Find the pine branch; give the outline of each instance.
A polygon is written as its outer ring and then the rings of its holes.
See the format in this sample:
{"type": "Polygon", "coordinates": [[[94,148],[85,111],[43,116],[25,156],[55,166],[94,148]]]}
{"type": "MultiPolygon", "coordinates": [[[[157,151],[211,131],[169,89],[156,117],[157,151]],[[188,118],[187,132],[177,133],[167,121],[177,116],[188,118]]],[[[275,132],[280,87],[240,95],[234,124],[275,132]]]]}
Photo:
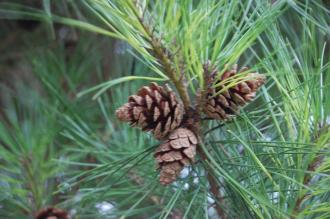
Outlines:
{"type": "MultiPolygon", "coordinates": [[[[196,108],[193,108],[188,92],[186,84],[184,82],[184,77],[182,73],[180,77],[178,77],[175,71],[172,67],[172,62],[168,56],[165,49],[161,43],[161,39],[158,39],[149,28],[149,27],[144,24],[142,17],[137,15],[136,10],[134,11],[140,23],[150,39],[149,42],[153,49],[153,51],[158,59],[162,65],[165,72],[170,79],[173,83],[177,90],[182,100],[185,109],[188,115],[187,124],[197,135],[201,145],[203,142],[203,138],[202,133],[200,127],[201,117],[201,113],[204,106],[206,102],[205,96],[207,90],[206,88],[209,80],[206,78],[204,81],[204,89],[197,95],[196,100],[196,108]]],[[[206,175],[210,185],[210,190],[216,200],[216,210],[221,219],[225,219],[227,218],[224,211],[218,203],[223,203],[223,198],[220,192],[220,189],[217,183],[215,178],[209,173],[206,175]]],[[[206,160],[207,158],[203,151],[198,146],[198,152],[200,153],[203,160],[206,160]]],[[[208,71],[209,66],[210,62],[204,65],[204,71],[208,71]]]]}
{"type": "Polygon", "coordinates": [[[160,37],[159,39],[150,28],[150,27],[145,24],[142,15],[138,15],[136,8],[133,8],[133,12],[134,12],[141,25],[148,36],[148,40],[156,57],[159,61],[162,66],[164,71],[173,83],[177,90],[182,100],[184,106],[187,111],[191,108],[191,103],[186,84],[184,83],[184,79],[183,75],[179,76],[176,73],[173,67],[172,66],[172,62],[167,53],[166,52],[166,48],[162,45],[160,37]]]}

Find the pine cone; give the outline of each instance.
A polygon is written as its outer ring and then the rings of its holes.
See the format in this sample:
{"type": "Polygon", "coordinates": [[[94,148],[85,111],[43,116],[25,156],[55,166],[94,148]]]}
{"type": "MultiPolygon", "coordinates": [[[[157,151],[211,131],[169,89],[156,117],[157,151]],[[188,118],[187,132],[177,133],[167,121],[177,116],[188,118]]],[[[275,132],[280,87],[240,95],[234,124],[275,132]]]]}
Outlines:
{"type": "MultiPolygon", "coordinates": [[[[209,88],[207,94],[207,101],[206,105],[204,109],[205,114],[210,117],[216,119],[222,120],[226,120],[239,113],[239,108],[244,105],[253,100],[256,95],[256,91],[265,83],[265,76],[258,73],[249,73],[244,76],[243,77],[242,81],[237,84],[229,89],[225,88],[226,89],[214,97],[214,95],[220,91],[226,86],[233,80],[237,79],[238,74],[244,73],[248,68],[244,67],[237,74],[237,65],[234,65],[232,70],[225,72],[217,83],[224,81],[222,85],[215,88],[209,88]]],[[[215,81],[216,75],[211,75],[211,80],[215,81]]]]}
{"type": "Polygon", "coordinates": [[[152,131],[156,139],[161,139],[165,137],[172,131],[178,127],[181,123],[184,111],[181,103],[177,99],[175,94],[168,86],[164,87],[160,86],[156,83],[152,82],[149,86],[145,86],[140,89],[137,94],[129,97],[128,103],[125,104],[116,111],[116,115],[118,119],[122,121],[129,122],[132,126],[136,126],[140,127],[144,131],[152,131]]]}
{"type": "Polygon", "coordinates": [[[154,156],[160,170],[160,184],[167,185],[175,181],[177,177],[180,173],[184,166],[187,166],[194,162],[194,159],[196,152],[197,139],[194,133],[188,129],[184,128],[178,128],[169,135],[168,139],[159,146],[156,150],[154,156]]]}
{"type": "Polygon", "coordinates": [[[69,219],[69,216],[67,212],[63,210],[57,208],[49,207],[44,209],[43,209],[38,212],[35,218],[38,219],[69,219]]]}

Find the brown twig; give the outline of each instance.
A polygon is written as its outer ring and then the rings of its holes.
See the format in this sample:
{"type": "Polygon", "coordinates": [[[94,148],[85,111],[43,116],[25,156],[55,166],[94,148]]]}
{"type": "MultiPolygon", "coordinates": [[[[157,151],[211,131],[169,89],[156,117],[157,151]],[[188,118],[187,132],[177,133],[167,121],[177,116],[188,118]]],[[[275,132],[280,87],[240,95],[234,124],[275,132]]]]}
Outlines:
{"type": "MultiPolygon", "coordinates": [[[[199,144],[204,144],[204,136],[206,136],[202,134],[201,127],[201,115],[204,107],[206,103],[206,94],[208,87],[210,83],[210,76],[212,73],[210,62],[208,62],[203,66],[204,76],[204,84],[203,88],[199,93],[196,98],[197,106],[196,104],[196,109],[193,116],[197,117],[193,124],[194,124],[191,128],[197,133],[199,140],[199,144]]],[[[210,186],[210,190],[213,195],[216,202],[215,203],[215,208],[219,217],[222,219],[226,219],[227,217],[221,205],[223,205],[224,201],[223,197],[221,193],[219,184],[217,183],[217,179],[211,174],[210,170],[208,170],[206,176],[210,186]]],[[[203,160],[207,160],[207,155],[206,155],[201,147],[198,147],[198,152],[203,160]]]]}
{"type": "Polygon", "coordinates": [[[190,109],[191,105],[190,97],[189,96],[187,91],[187,87],[184,81],[184,78],[180,79],[180,76],[176,74],[174,69],[173,68],[170,60],[164,51],[165,51],[162,47],[159,40],[152,38],[152,40],[151,44],[155,53],[156,57],[158,58],[162,65],[167,75],[173,83],[177,90],[182,100],[184,106],[186,110],[190,109]]]}
{"type": "MultiPolygon", "coordinates": [[[[218,215],[221,219],[227,219],[227,217],[224,210],[223,210],[221,205],[223,205],[224,201],[223,195],[221,193],[220,188],[214,176],[209,172],[207,172],[206,176],[210,186],[210,190],[215,200],[215,208],[218,215]]],[[[198,152],[203,160],[207,160],[207,157],[203,150],[199,147],[198,150],[198,152]]]]}
{"type": "MultiPolygon", "coordinates": [[[[306,173],[304,176],[303,181],[303,185],[308,186],[312,178],[310,172],[314,172],[317,167],[321,164],[323,158],[320,154],[313,159],[313,160],[308,166],[306,173]]],[[[300,210],[302,204],[304,200],[308,197],[308,193],[307,192],[303,194],[296,200],[294,207],[291,218],[292,219],[296,218],[300,210]]]]}
{"type": "MultiPolygon", "coordinates": [[[[309,172],[314,172],[318,166],[319,167],[322,163],[323,159],[323,156],[321,155],[316,155],[309,165],[308,164],[307,170],[304,176],[303,181],[303,185],[307,186],[309,185],[312,178],[311,173],[309,172]]],[[[308,193],[306,192],[300,196],[296,201],[294,205],[294,208],[292,212],[291,219],[292,219],[296,218],[301,208],[301,206],[304,200],[308,197],[308,193]]],[[[314,142],[316,142],[320,137],[322,133],[326,133],[329,132],[330,125],[321,125],[316,133],[316,134],[314,137],[314,142]]]]}
{"type": "MultiPolygon", "coordinates": [[[[184,78],[177,74],[175,70],[172,66],[172,61],[169,57],[166,51],[166,48],[164,48],[161,42],[161,39],[157,38],[150,28],[144,23],[143,19],[140,15],[136,14],[136,16],[140,23],[143,29],[146,33],[147,34],[149,43],[151,46],[155,56],[159,61],[162,66],[165,73],[173,83],[177,90],[182,100],[185,110],[189,110],[191,106],[191,103],[189,95],[187,89],[187,87],[184,81],[184,78]]],[[[136,13],[138,12],[134,10],[135,14],[136,13]]]]}

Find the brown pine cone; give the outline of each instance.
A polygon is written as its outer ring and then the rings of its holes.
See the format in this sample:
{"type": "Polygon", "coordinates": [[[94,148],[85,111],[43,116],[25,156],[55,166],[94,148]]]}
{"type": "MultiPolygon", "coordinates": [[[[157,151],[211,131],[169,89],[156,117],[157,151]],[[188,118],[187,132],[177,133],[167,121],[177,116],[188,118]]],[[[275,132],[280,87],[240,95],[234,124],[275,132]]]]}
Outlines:
{"type": "Polygon", "coordinates": [[[145,86],[140,89],[137,94],[129,97],[128,103],[125,104],[116,111],[116,115],[118,119],[122,121],[129,122],[132,126],[136,126],[140,127],[144,131],[152,131],[156,139],[161,139],[165,137],[172,131],[178,127],[181,123],[184,111],[183,109],[183,105],[177,100],[176,95],[168,86],[164,87],[160,86],[156,83],[152,82],[149,86],[145,86]]]}
{"type": "MultiPolygon", "coordinates": [[[[232,70],[225,72],[215,84],[223,82],[221,85],[215,88],[212,87],[208,88],[207,97],[207,102],[204,111],[206,115],[212,118],[220,120],[226,120],[239,113],[239,108],[243,106],[254,99],[256,95],[256,91],[264,84],[266,79],[265,76],[258,73],[249,73],[241,76],[238,74],[243,74],[248,68],[244,67],[237,73],[237,65],[234,65],[232,70]],[[233,83],[233,80],[240,80],[240,82],[233,87],[225,88],[229,83],[233,83]]],[[[216,75],[211,75],[211,82],[216,80],[216,75]]]]}
{"type": "Polygon", "coordinates": [[[197,139],[194,133],[188,129],[184,128],[178,128],[169,135],[168,139],[159,146],[156,150],[154,156],[160,170],[160,184],[167,185],[175,181],[180,173],[184,166],[187,166],[194,162],[194,159],[196,152],[197,139]]]}
{"type": "Polygon", "coordinates": [[[37,213],[35,218],[38,219],[69,219],[69,216],[67,212],[61,209],[50,207],[46,208],[41,210],[37,213]]]}

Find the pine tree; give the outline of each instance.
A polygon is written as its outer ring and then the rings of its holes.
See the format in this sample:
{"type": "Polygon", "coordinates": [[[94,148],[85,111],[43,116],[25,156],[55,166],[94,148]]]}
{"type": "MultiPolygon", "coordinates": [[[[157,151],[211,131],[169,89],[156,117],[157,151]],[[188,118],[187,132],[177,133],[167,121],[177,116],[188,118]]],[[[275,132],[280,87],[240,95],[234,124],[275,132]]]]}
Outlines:
{"type": "Polygon", "coordinates": [[[0,218],[243,218],[329,218],[330,201],[329,176],[329,133],[330,103],[328,95],[330,82],[329,33],[330,14],[325,1],[292,1],[280,0],[222,1],[214,0],[200,1],[94,0],[72,1],[43,1],[37,4],[19,1],[0,3],[0,35],[2,39],[0,66],[2,82],[0,100],[0,218]],[[19,20],[33,21],[39,25],[28,31],[20,27],[19,20]]]}

